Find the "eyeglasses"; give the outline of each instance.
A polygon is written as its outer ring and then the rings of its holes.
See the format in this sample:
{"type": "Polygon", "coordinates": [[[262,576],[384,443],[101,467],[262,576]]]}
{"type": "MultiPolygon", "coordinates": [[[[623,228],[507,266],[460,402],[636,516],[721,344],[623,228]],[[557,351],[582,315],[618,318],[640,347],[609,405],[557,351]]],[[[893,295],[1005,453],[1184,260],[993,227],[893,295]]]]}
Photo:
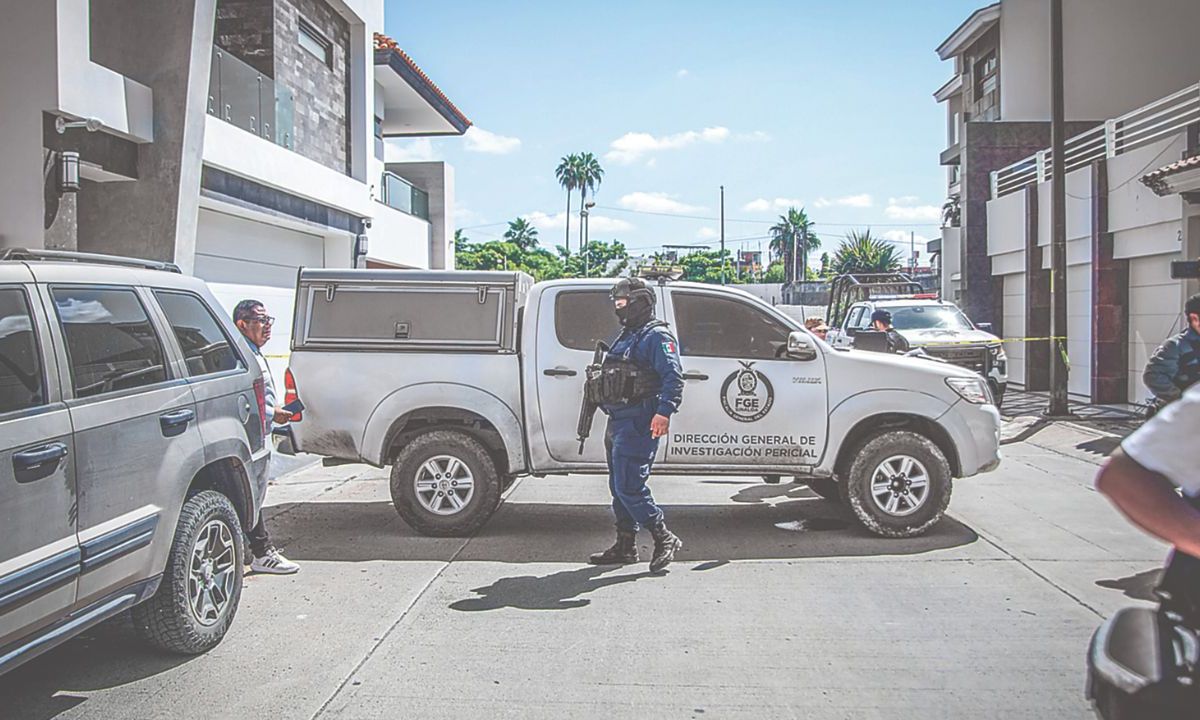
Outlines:
{"type": "Polygon", "coordinates": [[[251,316],[248,320],[259,323],[265,325],[273,325],[275,321],[274,317],[264,315],[262,316],[251,316]]]}

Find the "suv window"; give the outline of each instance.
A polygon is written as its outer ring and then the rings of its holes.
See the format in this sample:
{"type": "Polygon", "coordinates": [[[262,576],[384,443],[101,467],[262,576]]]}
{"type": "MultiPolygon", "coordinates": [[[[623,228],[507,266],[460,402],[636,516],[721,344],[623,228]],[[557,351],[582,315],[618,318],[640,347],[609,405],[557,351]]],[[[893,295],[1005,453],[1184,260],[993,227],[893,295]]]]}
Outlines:
{"type": "Polygon", "coordinates": [[[132,288],[56,287],[51,290],[66,342],[75,397],[84,398],[165,381],[167,376],[161,343],[150,323],[144,308],[132,288]]]}
{"type": "Polygon", "coordinates": [[[845,329],[857,329],[866,307],[862,306],[857,306],[853,308],[852,307],[845,325],[845,329]]]}
{"type": "Polygon", "coordinates": [[[782,323],[749,304],[741,301],[704,294],[677,292],[672,295],[681,353],[687,356],[720,357],[751,359],[777,359],[781,348],[786,347],[790,329],[782,323]]]}
{"type": "Polygon", "coordinates": [[[593,351],[598,341],[612,342],[621,329],[619,322],[614,312],[608,290],[559,292],[555,301],[555,328],[558,341],[563,347],[580,350],[593,351]]]}
{"type": "Polygon", "coordinates": [[[189,378],[232,370],[245,369],[245,365],[211,311],[199,297],[191,294],[156,290],[154,294],[167,318],[183,352],[189,378]]]}
{"type": "Polygon", "coordinates": [[[45,403],[42,364],[36,341],[30,309],[24,291],[17,288],[0,288],[0,414],[28,409],[45,403]]]}

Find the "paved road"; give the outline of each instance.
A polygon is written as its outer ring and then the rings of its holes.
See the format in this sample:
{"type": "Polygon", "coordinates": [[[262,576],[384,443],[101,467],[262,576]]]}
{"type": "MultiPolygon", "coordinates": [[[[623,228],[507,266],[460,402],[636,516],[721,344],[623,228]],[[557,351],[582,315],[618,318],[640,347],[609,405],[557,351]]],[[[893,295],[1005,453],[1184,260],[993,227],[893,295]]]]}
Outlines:
{"type": "Polygon", "coordinates": [[[923,539],[887,542],[854,529],[837,509],[798,485],[771,486],[730,478],[656,479],[654,485],[686,547],[667,576],[650,576],[643,565],[617,569],[588,567],[580,559],[608,542],[610,530],[604,482],[597,478],[527,479],[516,486],[495,518],[472,540],[418,538],[400,522],[388,502],[384,472],[367,468],[312,469],[289,477],[272,491],[273,528],[285,551],[305,567],[295,578],[250,576],[235,626],[222,646],[199,659],[164,656],[139,647],[118,624],[103,627],[0,679],[0,718],[592,718],[1090,718],[1081,694],[1085,643],[1103,616],[1147,593],[1165,549],[1128,528],[1089,486],[1097,462],[1113,441],[1053,425],[1026,442],[1008,445],[1001,470],[957,485],[949,519],[923,539]]]}

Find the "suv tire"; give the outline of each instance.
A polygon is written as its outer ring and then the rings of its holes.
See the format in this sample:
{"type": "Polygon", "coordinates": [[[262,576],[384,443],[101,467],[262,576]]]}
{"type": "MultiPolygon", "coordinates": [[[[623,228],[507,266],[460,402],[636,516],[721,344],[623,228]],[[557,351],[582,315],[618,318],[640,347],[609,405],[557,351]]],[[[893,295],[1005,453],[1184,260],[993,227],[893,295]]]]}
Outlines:
{"type": "Polygon", "coordinates": [[[132,608],[131,615],[135,631],[150,644],[173,653],[196,654],[206,652],[220,643],[232,622],[237,610],[243,585],[243,536],[239,519],[229,499],[217,491],[207,490],[189,496],[182,507],[162,581],[157,591],[149,600],[132,608]],[[201,582],[212,582],[208,588],[202,587],[201,582]]]}
{"type": "Polygon", "coordinates": [[[393,463],[390,484],[392,500],[397,512],[406,523],[423,535],[448,537],[469,535],[479,529],[491,516],[499,505],[501,493],[501,480],[491,457],[485,447],[473,437],[461,431],[435,430],[413,437],[402,449],[393,463]]]}
{"type": "Polygon", "coordinates": [[[922,534],[941,519],[949,503],[952,487],[950,467],[943,453],[931,440],[915,432],[898,430],[885,432],[871,437],[858,448],[846,474],[844,492],[848,505],[862,525],[876,535],[894,538],[914,537],[922,534]]]}

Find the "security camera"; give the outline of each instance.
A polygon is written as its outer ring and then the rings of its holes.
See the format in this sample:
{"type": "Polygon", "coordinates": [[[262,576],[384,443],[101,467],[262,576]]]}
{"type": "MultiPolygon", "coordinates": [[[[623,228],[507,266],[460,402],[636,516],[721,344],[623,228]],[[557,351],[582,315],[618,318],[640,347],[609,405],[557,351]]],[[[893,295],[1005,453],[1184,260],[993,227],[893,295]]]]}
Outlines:
{"type": "Polygon", "coordinates": [[[80,121],[68,121],[64,116],[57,116],[55,120],[55,126],[56,130],[59,134],[63,134],[67,129],[78,128],[83,128],[88,132],[98,132],[103,126],[103,122],[98,118],[93,117],[80,121]]]}

